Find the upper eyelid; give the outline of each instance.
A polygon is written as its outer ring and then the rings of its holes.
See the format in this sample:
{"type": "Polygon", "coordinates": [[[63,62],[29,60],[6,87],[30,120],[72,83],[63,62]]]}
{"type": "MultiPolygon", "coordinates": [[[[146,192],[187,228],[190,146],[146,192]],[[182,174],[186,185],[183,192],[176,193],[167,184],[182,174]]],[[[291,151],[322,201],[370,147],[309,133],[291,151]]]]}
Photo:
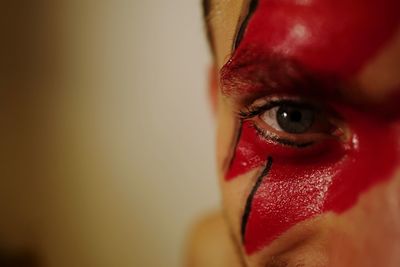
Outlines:
{"type": "Polygon", "coordinates": [[[273,100],[269,101],[263,105],[256,107],[254,107],[251,105],[245,108],[247,110],[240,110],[239,112],[239,116],[243,119],[249,119],[259,115],[264,112],[275,107],[282,105],[289,105],[295,107],[303,108],[307,108],[316,111],[320,111],[320,108],[318,106],[304,100],[282,99],[280,100],[273,100]]]}

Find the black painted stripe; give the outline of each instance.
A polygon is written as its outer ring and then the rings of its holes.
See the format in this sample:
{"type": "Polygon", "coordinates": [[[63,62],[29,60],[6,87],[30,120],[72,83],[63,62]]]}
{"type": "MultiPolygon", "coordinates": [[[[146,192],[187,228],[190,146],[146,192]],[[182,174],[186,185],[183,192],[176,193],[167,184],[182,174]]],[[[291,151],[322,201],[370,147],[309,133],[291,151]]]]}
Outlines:
{"type": "Polygon", "coordinates": [[[266,177],[271,169],[272,165],[272,157],[269,156],[265,167],[260,175],[257,179],[257,180],[250,193],[247,199],[246,204],[242,218],[241,231],[242,243],[244,244],[245,243],[245,239],[246,229],[248,221],[251,211],[254,197],[260,186],[265,177],[266,177]]]}
{"type": "Polygon", "coordinates": [[[249,5],[249,9],[247,14],[245,18],[241,24],[237,33],[236,36],[233,48],[233,51],[235,51],[239,45],[242,40],[248,24],[258,5],[258,0],[251,0],[250,4],[249,5]]]}
{"type": "Polygon", "coordinates": [[[232,140],[231,150],[227,159],[225,159],[224,165],[225,173],[227,173],[231,168],[233,164],[233,162],[236,156],[236,152],[238,145],[240,141],[241,136],[243,127],[243,120],[239,120],[236,132],[236,135],[233,141],[232,140]]]}

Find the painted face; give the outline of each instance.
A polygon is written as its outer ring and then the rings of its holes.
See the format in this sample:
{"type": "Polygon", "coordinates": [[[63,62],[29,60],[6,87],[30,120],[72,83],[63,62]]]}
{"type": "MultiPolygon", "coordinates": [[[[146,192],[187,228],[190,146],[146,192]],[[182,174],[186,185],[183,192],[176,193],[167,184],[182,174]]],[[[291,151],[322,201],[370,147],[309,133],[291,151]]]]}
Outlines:
{"type": "MultiPolygon", "coordinates": [[[[330,215],[335,221],[358,209],[363,196],[375,206],[380,204],[368,200],[368,194],[381,186],[391,187],[400,166],[400,114],[398,110],[400,81],[400,62],[391,58],[400,59],[399,0],[260,0],[243,2],[239,12],[232,50],[226,51],[229,38],[222,39],[217,28],[214,34],[217,63],[221,67],[220,76],[221,95],[220,100],[219,156],[225,207],[235,235],[240,242],[247,257],[257,256],[266,251],[269,256],[274,256],[278,246],[280,252],[285,251],[306,239],[308,235],[297,229],[302,225],[314,225],[306,229],[320,229],[330,215]],[[230,60],[220,60],[229,54],[230,60]],[[236,192],[244,196],[230,196],[236,192]]],[[[391,198],[399,201],[400,190],[391,198]]],[[[329,244],[330,237],[321,243],[329,244]]]]}

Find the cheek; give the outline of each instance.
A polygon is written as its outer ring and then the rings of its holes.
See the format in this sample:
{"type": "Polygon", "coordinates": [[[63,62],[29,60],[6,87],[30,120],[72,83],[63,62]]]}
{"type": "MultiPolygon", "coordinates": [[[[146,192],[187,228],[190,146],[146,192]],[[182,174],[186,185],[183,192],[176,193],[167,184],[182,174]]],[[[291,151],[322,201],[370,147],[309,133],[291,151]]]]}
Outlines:
{"type": "Polygon", "coordinates": [[[399,133],[397,127],[345,110],[347,120],[353,133],[352,144],[344,145],[337,141],[327,142],[306,149],[290,148],[271,143],[260,137],[249,121],[241,123],[241,131],[230,166],[225,178],[228,181],[255,168],[261,168],[265,172],[261,172],[244,208],[242,224],[242,234],[243,244],[247,253],[252,254],[267,245],[295,224],[327,211],[341,213],[352,207],[356,202],[360,194],[377,184],[388,179],[399,162],[398,139],[399,133]]]}

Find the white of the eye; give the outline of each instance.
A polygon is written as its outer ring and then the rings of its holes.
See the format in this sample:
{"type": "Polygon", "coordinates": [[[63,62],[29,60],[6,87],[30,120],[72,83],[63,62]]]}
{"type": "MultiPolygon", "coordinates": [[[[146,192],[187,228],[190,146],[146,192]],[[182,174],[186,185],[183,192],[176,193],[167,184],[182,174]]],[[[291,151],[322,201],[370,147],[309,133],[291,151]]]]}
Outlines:
{"type": "Polygon", "coordinates": [[[277,119],[277,113],[279,109],[279,106],[275,107],[274,107],[263,112],[260,117],[263,121],[271,127],[279,131],[283,131],[281,127],[279,125],[277,119]]]}

